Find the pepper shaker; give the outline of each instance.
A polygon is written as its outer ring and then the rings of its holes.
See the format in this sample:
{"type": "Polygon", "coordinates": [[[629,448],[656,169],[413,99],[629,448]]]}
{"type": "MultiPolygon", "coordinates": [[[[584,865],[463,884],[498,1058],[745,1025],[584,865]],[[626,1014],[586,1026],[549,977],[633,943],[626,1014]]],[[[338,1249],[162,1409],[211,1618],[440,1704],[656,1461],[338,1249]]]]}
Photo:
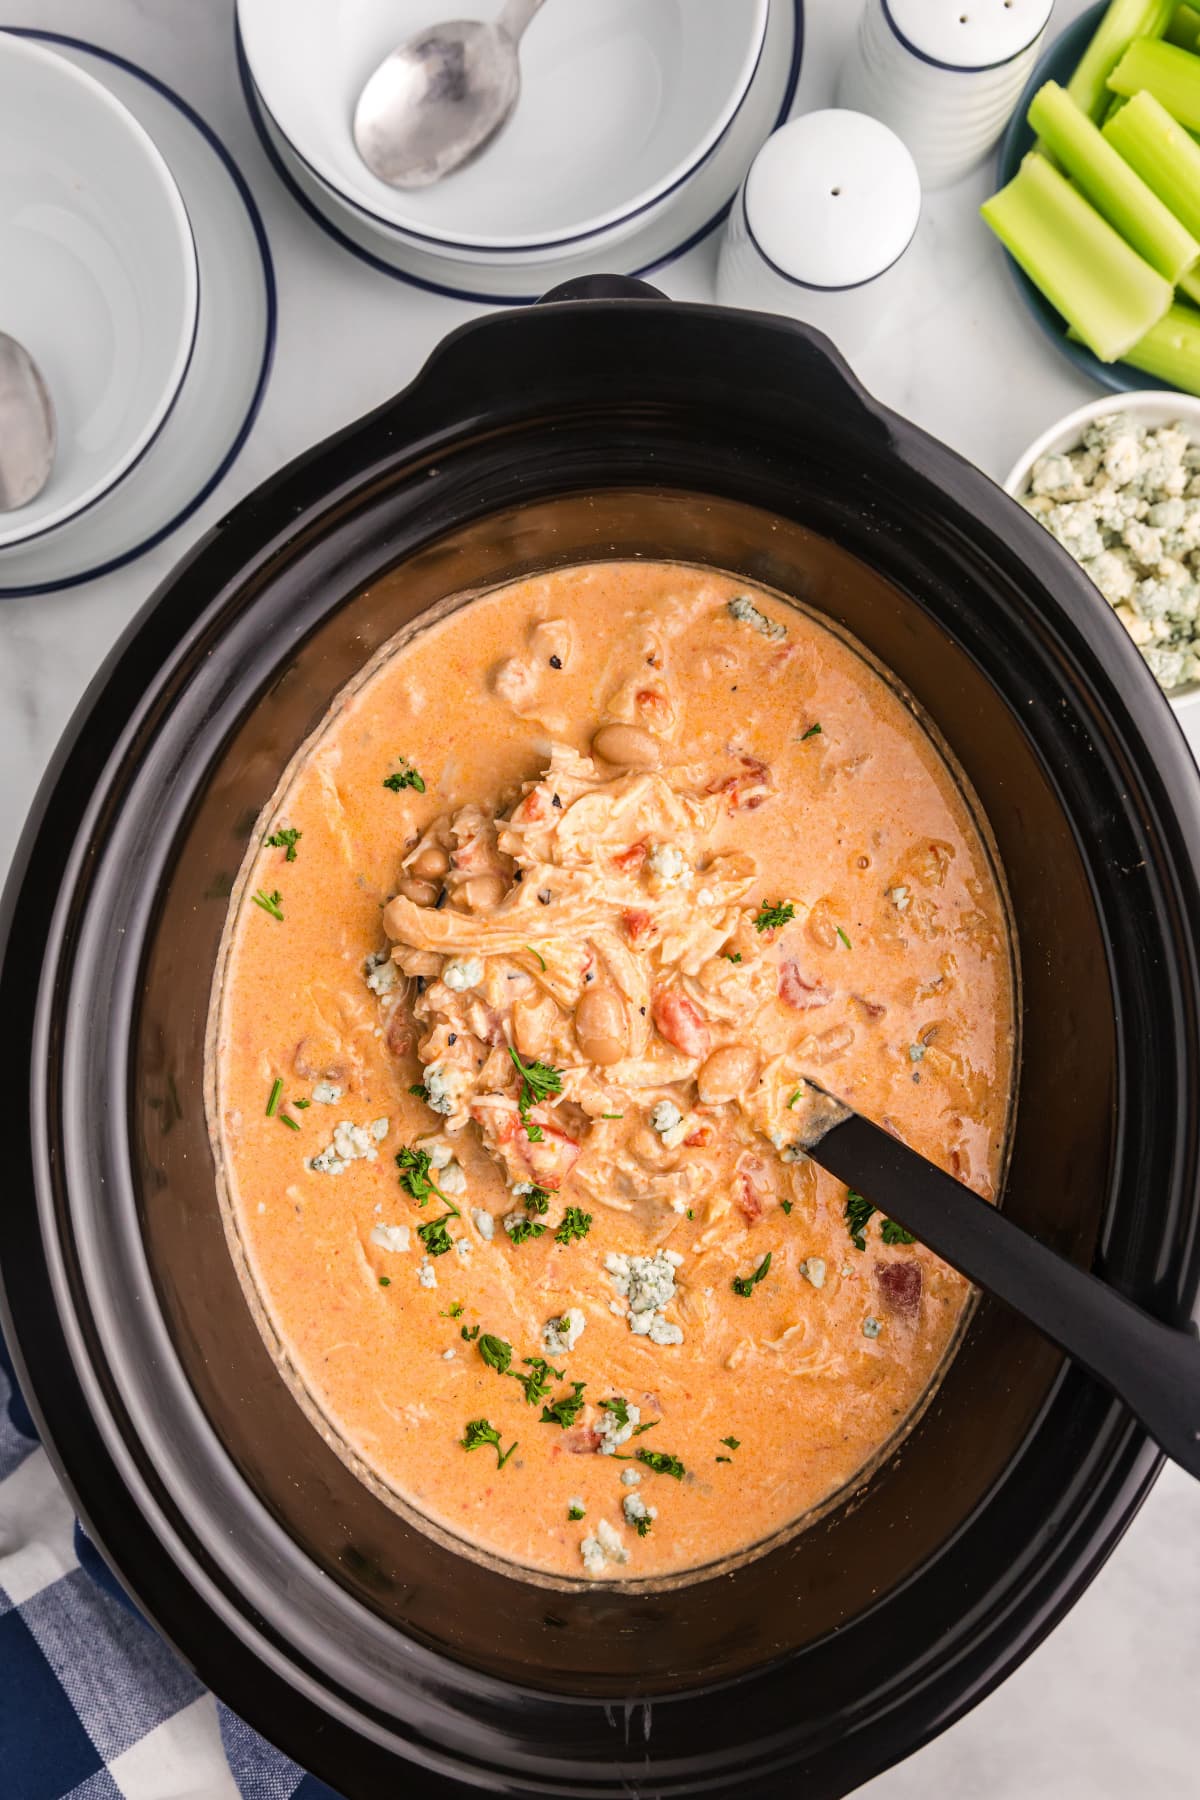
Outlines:
{"type": "Polygon", "coordinates": [[[1054,0],[865,0],[857,36],[842,68],[838,86],[838,104],[867,112],[891,127],[910,148],[926,190],[952,183],[979,162],[998,140],[1033,67],[1054,0]]]}
{"type": "Polygon", "coordinates": [[[761,148],[733,205],[718,265],[717,294],[722,304],[785,313],[825,329],[845,355],[854,356],[892,316],[907,275],[905,255],[920,219],[921,187],[913,158],[898,137],[879,121],[857,112],[829,109],[804,115],[777,130],[761,148]]]}

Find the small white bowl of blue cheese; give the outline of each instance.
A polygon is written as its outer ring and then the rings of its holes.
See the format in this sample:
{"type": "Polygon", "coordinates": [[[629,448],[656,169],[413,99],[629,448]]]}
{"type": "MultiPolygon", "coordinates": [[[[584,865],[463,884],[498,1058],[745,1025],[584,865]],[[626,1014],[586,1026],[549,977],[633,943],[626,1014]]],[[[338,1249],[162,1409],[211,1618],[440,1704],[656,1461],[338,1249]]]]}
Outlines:
{"type": "Polygon", "coordinates": [[[1172,704],[1194,724],[1200,724],[1200,400],[1175,391],[1144,391],[1101,399],[1077,409],[1035,440],[1004,482],[1005,489],[1034,515],[1078,562],[1123,623],[1172,704]]]}

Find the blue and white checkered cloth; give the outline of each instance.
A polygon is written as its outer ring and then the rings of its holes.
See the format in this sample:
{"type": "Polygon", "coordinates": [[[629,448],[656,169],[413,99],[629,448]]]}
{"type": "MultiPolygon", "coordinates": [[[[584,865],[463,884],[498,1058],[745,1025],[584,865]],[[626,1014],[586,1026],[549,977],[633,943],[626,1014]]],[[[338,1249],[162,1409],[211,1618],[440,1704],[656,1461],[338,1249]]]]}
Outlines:
{"type": "Polygon", "coordinates": [[[78,1524],[37,1436],[0,1338],[0,1800],[235,1800],[338,1800],[331,1790],[277,1751],[215,1699],[133,1608],[78,1524]]]}

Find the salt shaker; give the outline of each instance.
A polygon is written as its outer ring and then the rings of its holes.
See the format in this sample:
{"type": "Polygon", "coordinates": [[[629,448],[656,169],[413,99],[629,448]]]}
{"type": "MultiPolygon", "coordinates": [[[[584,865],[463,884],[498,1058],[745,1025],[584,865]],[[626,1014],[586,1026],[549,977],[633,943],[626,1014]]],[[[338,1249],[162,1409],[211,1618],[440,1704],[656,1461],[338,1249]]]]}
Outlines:
{"type": "Polygon", "coordinates": [[[999,138],[1036,60],[1054,0],[865,0],[857,36],[842,68],[838,86],[838,104],[869,113],[891,127],[912,151],[924,188],[931,189],[953,182],[979,162],[999,138]]]}
{"type": "Polygon", "coordinates": [[[853,357],[893,315],[906,276],[905,255],[917,227],[921,204],[920,182],[911,154],[892,130],[862,113],[833,109],[806,114],[777,130],[761,148],[732,207],[718,266],[717,293],[722,304],[790,314],[826,330],[844,354],[853,357]]]}

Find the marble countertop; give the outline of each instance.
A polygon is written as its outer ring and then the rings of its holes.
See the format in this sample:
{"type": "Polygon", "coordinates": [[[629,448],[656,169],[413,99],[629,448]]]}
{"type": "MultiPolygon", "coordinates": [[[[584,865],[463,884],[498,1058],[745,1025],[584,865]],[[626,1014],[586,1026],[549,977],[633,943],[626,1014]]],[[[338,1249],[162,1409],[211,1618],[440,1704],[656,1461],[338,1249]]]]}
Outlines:
{"type": "MultiPolygon", "coordinates": [[[[239,461],[196,517],[152,553],[106,579],[56,596],[0,603],[0,877],[8,865],[23,819],[60,732],[111,645],[175,560],[233,503],[281,464],[406,384],[443,334],[481,309],[430,295],[373,273],[320,234],[282,189],[255,139],[235,76],[231,0],[7,0],[2,22],[66,31],[116,50],[173,84],[211,122],[237,158],[263,210],[280,282],[280,332],[273,378],[261,414],[239,461]]],[[[1192,1709],[1200,1670],[1200,1495],[1184,1475],[1169,1468],[1107,1568],[1055,1633],[1004,1686],[942,1737],[861,1792],[871,1800],[925,1800],[930,1794],[964,1800],[1177,1800],[1200,1794],[1200,1764],[1192,1709]]],[[[1096,391],[1038,337],[1015,298],[997,247],[978,222],[976,209],[987,188],[987,171],[928,199],[913,255],[916,264],[910,297],[856,366],[868,388],[998,478],[1037,432],[1096,391]]],[[[798,108],[830,104],[833,71],[857,12],[855,0],[808,0],[808,40],[798,108]]],[[[711,299],[716,247],[712,238],[653,279],[673,298],[711,299]]],[[[1081,0],[1058,0],[1052,30],[1082,11],[1081,0]]]]}

